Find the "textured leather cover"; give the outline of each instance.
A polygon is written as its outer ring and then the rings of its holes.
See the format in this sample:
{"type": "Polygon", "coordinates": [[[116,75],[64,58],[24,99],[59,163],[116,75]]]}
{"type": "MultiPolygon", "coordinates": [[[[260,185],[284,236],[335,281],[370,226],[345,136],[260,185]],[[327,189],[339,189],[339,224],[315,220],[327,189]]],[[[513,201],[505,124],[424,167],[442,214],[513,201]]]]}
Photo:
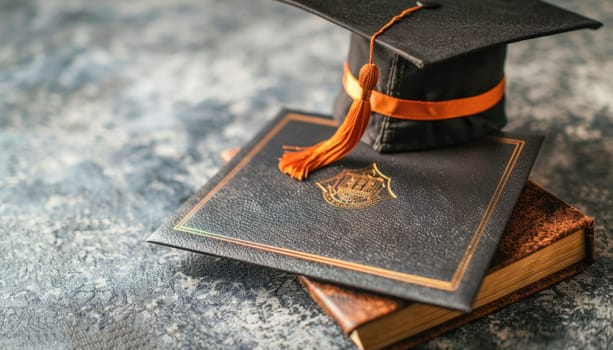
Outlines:
{"type": "MultiPolygon", "coordinates": [[[[603,24],[552,5],[536,0],[436,0],[441,6],[436,9],[426,9],[415,12],[393,26],[377,39],[377,43],[397,53],[417,66],[421,67],[455,57],[498,45],[584,28],[596,29],[603,24]]],[[[396,0],[363,1],[347,0],[279,0],[283,2],[296,6],[332,22],[363,37],[368,38],[384,24],[404,9],[413,6],[415,2],[396,0]]]]}
{"type": "Polygon", "coordinates": [[[379,154],[362,143],[347,157],[334,165],[313,173],[307,181],[298,182],[279,172],[276,166],[282,145],[308,145],[328,137],[334,132],[336,123],[328,117],[283,111],[280,115],[199,191],[182,206],[172,218],[149,238],[151,242],[239,260],[403,298],[468,311],[536,156],[541,138],[502,134],[451,147],[420,152],[379,154]],[[390,179],[389,188],[397,198],[384,191],[388,198],[365,208],[343,208],[329,204],[317,183],[333,178],[347,170],[368,168],[374,163],[390,179]]]}
{"type": "MultiPolygon", "coordinates": [[[[583,270],[594,261],[593,220],[579,210],[568,205],[535,183],[528,181],[514,210],[490,267],[490,273],[522,259],[579,230],[584,230],[586,252],[584,261],[554,273],[539,281],[474,310],[470,313],[462,315],[403,341],[398,347],[407,347],[416,345],[471,321],[477,319],[550,286],[583,270]]],[[[301,275],[300,280],[311,295],[347,334],[367,323],[386,316],[409,306],[411,302],[317,281],[301,275]]]]}

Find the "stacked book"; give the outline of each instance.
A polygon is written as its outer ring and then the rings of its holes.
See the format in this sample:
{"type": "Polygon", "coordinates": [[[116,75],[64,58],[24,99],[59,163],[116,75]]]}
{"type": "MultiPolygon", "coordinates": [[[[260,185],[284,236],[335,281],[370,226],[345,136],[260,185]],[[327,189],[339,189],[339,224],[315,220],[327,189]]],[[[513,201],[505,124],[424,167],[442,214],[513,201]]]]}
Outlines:
{"type": "Polygon", "coordinates": [[[276,161],[284,144],[309,144],[327,137],[335,130],[336,122],[325,116],[284,110],[254,140],[239,151],[215,177],[182,206],[172,218],[149,238],[150,242],[233,259],[296,273],[311,296],[361,349],[377,349],[391,346],[410,347],[502,308],[579,272],[593,261],[592,219],[527,179],[540,144],[540,138],[499,133],[459,145],[418,152],[380,154],[361,144],[348,156],[334,165],[318,171],[302,182],[293,180],[276,170],[276,161]]]}
{"type": "Polygon", "coordinates": [[[567,204],[532,181],[528,181],[515,208],[497,249],[496,253],[473,304],[473,310],[467,313],[367,292],[318,281],[304,276],[298,277],[312,297],[322,308],[361,349],[378,349],[392,345],[401,348],[409,348],[498,310],[580,272],[590,265],[594,257],[592,219],[577,209],[567,204]]]}

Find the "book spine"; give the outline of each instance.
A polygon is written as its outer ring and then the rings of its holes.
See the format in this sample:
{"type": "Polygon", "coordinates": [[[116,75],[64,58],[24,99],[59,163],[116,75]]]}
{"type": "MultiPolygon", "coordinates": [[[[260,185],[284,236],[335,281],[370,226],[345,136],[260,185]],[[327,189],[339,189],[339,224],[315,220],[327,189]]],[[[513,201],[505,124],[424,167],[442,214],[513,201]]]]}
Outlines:
{"type": "MultiPolygon", "coordinates": [[[[344,317],[347,315],[337,308],[337,303],[342,303],[344,302],[342,298],[338,298],[333,301],[330,300],[330,296],[326,294],[320,285],[318,285],[307,278],[299,275],[298,280],[313,299],[333,320],[340,327],[344,334],[348,335],[360,325],[373,317],[373,316],[364,312],[359,315],[352,314],[351,317],[344,317]]],[[[385,311],[381,311],[381,315],[385,315],[385,311]]]]}

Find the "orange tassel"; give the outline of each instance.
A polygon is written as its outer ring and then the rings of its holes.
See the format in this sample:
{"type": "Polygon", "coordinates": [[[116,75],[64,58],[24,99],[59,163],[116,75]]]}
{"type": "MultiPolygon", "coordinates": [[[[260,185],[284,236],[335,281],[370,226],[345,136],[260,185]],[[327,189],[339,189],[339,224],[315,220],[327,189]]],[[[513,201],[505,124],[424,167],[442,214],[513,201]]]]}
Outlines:
{"type": "Polygon", "coordinates": [[[332,137],[311,147],[303,148],[296,152],[285,152],[279,162],[279,169],[283,172],[296,179],[301,180],[307,177],[310,170],[314,170],[325,166],[347,155],[359,142],[368,124],[371,112],[370,103],[370,95],[375,86],[378,79],[379,71],[375,64],[366,64],[360,69],[359,79],[362,92],[361,98],[354,100],[349,110],[345,119],[332,137]]]}
{"type": "Polygon", "coordinates": [[[370,55],[369,62],[360,68],[359,79],[359,84],[362,89],[361,97],[354,100],[345,119],[332,137],[313,146],[307,147],[284,147],[285,151],[278,164],[279,170],[298,180],[306,179],[310,171],[315,170],[330,164],[342,158],[352,151],[359,142],[368,124],[371,113],[370,96],[378,80],[379,70],[373,62],[373,56],[375,39],[397,21],[407,14],[423,7],[418,2],[418,5],[405,10],[391,20],[370,37],[370,55]]]}

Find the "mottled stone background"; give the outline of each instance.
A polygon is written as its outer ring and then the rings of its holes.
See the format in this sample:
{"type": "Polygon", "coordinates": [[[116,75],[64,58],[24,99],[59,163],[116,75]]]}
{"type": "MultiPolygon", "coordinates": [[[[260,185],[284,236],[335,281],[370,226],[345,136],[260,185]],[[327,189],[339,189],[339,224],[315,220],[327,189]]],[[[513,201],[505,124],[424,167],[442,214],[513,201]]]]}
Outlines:
{"type": "MultiPolygon", "coordinates": [[[[338,87],[349,34],[324,21],[271,1],[155,0],[107,1],[67,0],[0,0],[0,349],[41,348],[294,348],[350,348],[354,347],[306,295],[293,276],[243,264],[147,244],[143,240],[190,195],[220,168],[219,151],[246,143],[282,106],[327,113],[338,87]]],[[[509,130],[539,132],[548,136],[532,176],[547,188],[596,218],[597,263],[586,272],[493,315],[428,343],[424,348],[613,348],[613,171],[613,2],[607,0],[555,1],[608,24],[598,32],[584,31],[512,45],[507,64],[509,130]]]]}

